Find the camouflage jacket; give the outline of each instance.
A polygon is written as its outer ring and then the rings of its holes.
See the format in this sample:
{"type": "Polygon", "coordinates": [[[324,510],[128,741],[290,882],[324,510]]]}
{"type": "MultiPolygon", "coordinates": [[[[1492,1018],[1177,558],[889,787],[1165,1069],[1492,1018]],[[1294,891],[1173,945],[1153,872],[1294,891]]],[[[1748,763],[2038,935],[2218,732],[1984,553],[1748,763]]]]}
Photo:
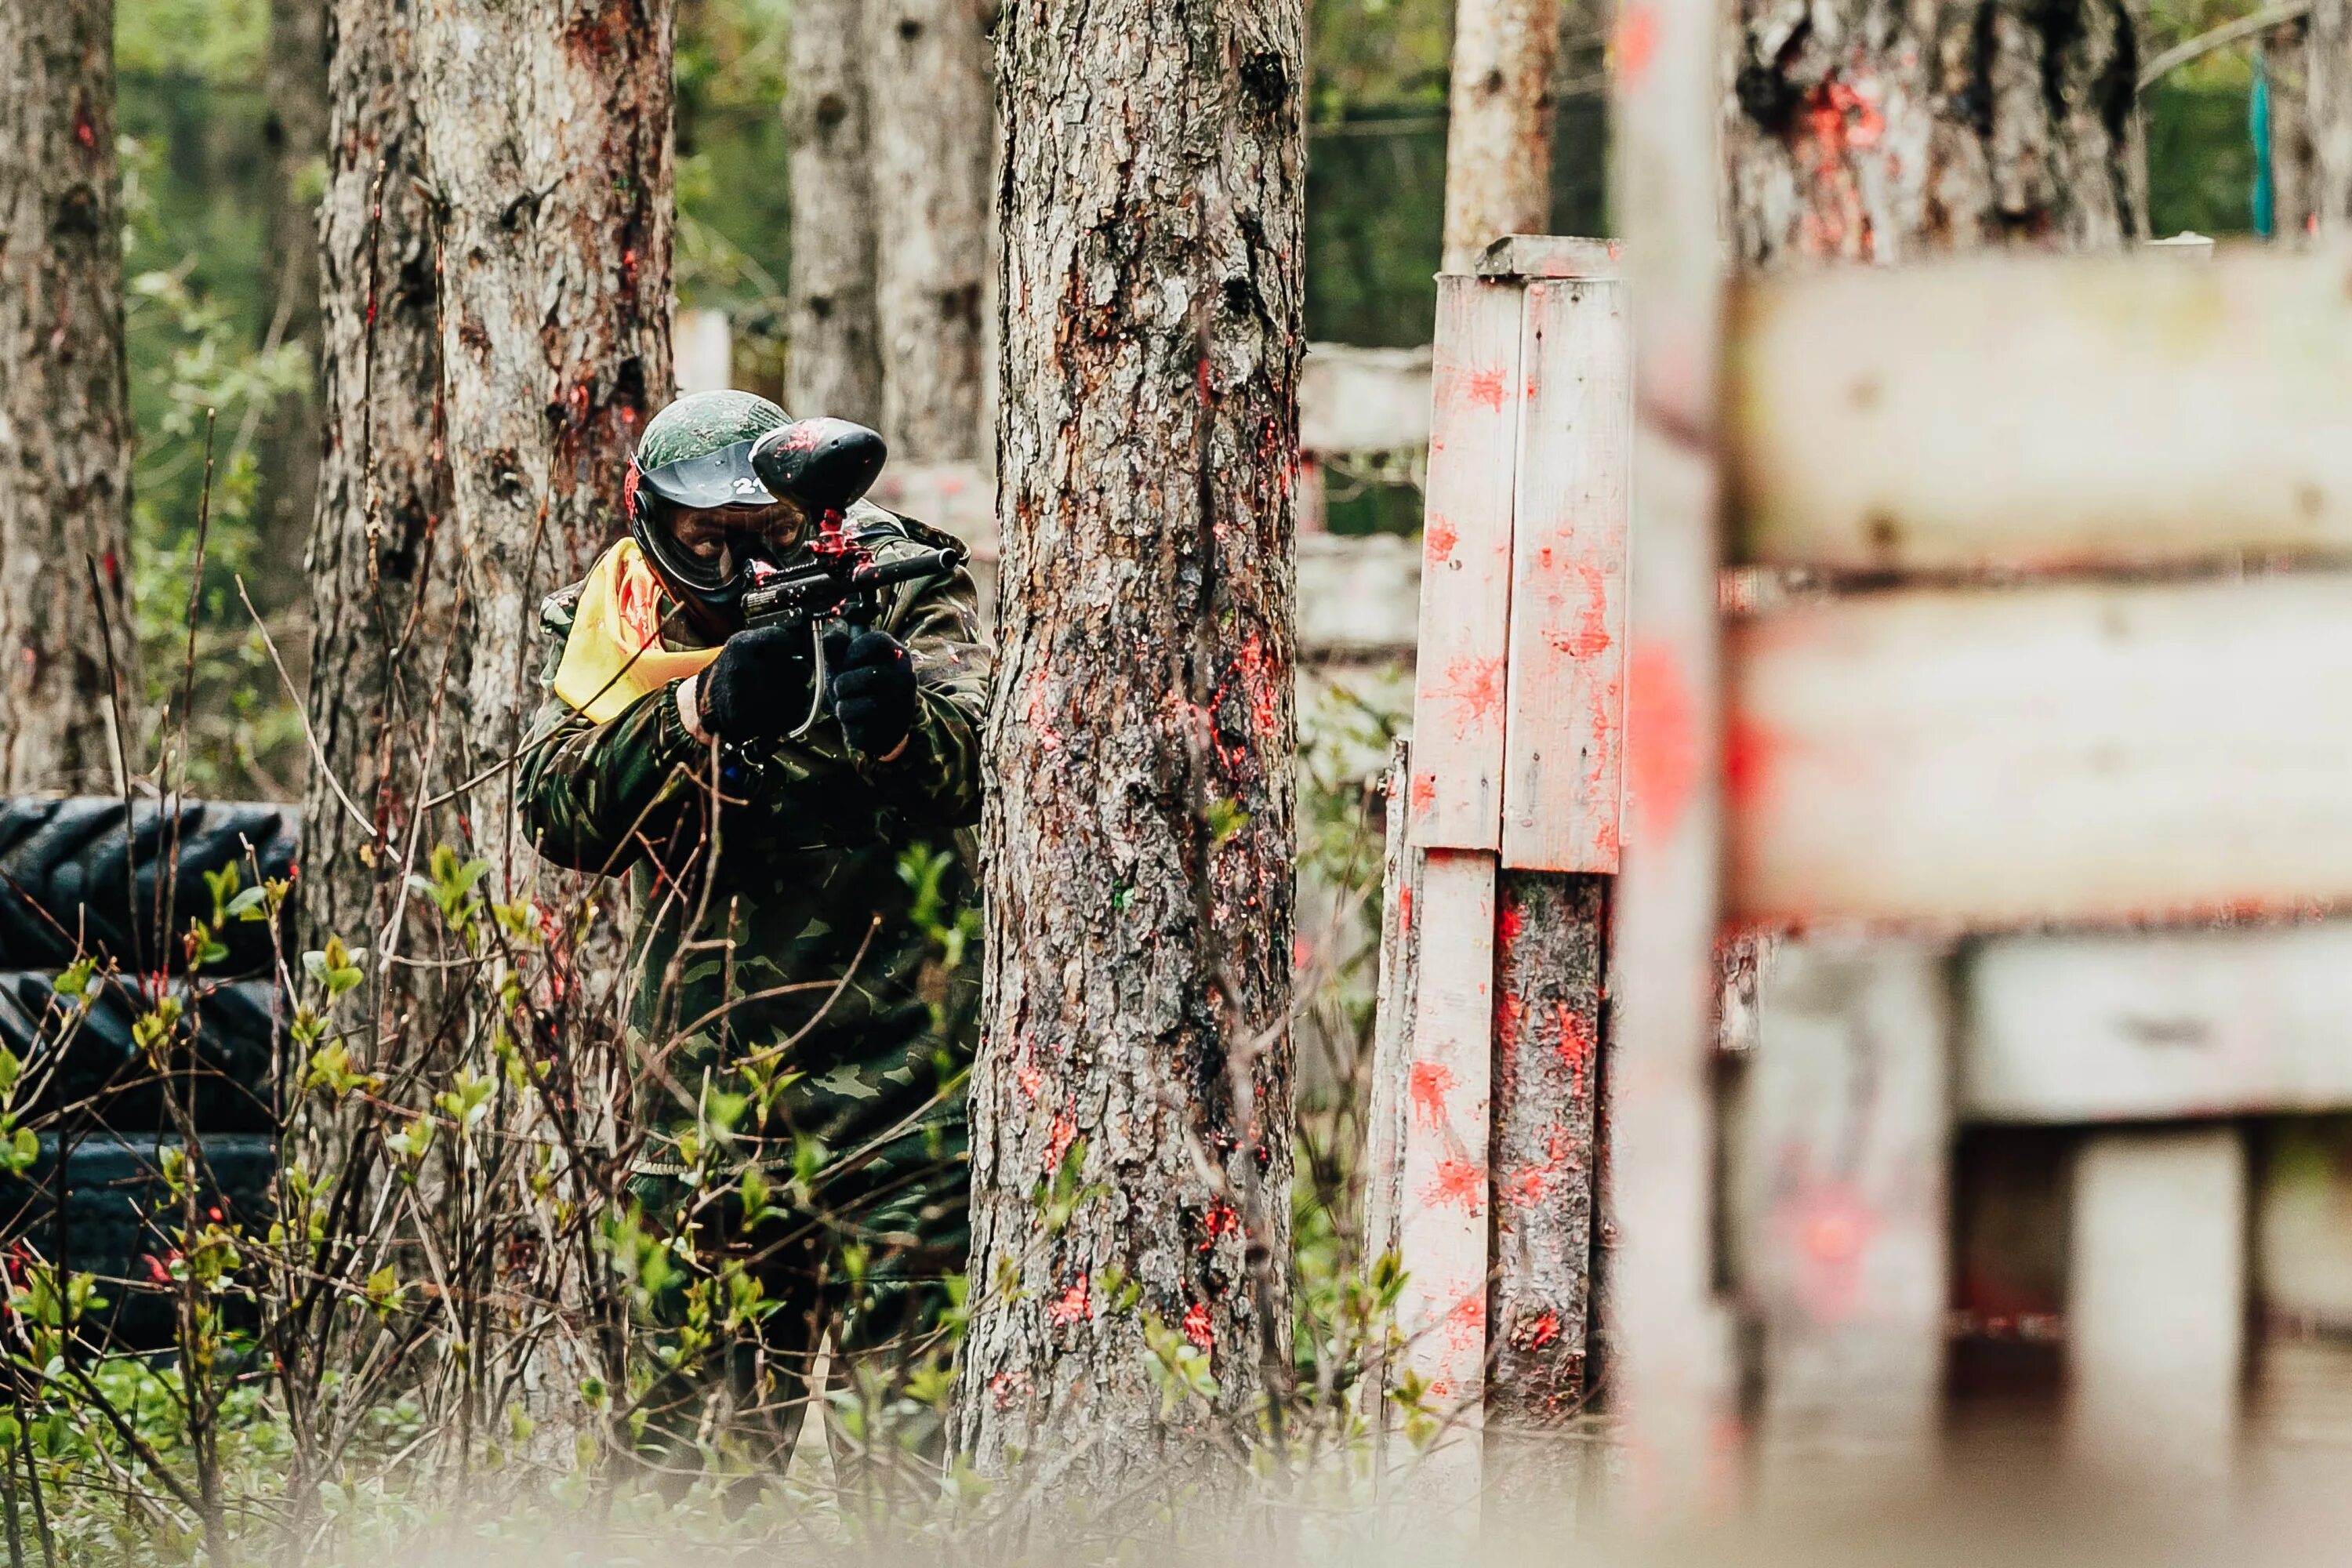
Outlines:
{"type": "MultiPolygon", "coordinates": [[[[918,678],[918,710],[906,749],[887,763],[852,752],[829,712],[802,739],[762,745],[759,780],[714,808],[712,756],[682,725],[672,682],[597,725],[551,694],[581,585],[553,595],[542,606],[547,696],[522,751],[519,785],[522,824],[546,858],[578,870],[630,876],[638,937],[632,1029],[639,1050],[647,1170],[677,1158],[673,1134],[711,1094],[749,1095],[782,1081],[765,1121],[750,1117],[746,1152],[780,1163],[812,1139],[837,1157],[919,1128],[951,1129],[961,1147],[962,1073],[970,1059],[979,969],[970,832],[981,807],[981,732],[991,660],[980,635],[974,584],[963,571],[902,585],[878,624],[909,647],[918,678]]],[[[949,542],[934,531],[862,505],[851,523],[884,560],[906,542],[949,542]]]]}

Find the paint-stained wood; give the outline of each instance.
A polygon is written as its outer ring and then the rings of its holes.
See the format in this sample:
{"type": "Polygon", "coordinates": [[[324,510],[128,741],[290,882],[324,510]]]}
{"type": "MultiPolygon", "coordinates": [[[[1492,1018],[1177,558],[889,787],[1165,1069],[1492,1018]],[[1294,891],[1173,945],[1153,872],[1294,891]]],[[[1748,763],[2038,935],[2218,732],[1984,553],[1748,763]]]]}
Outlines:
{"type": "MultiPolygon", "coordinates": [[[[1406,846],[1407,795],[1410,775],[1410,742],[1402,738],[1392,742],[1387,775],[1381,912],[1363,1167],[1365,1255],[1373,1259],[1398,1251],[1402,1211],[1402,1168],[1418,941],[1414,906],[1421,857],[1406,846]]],[[[1387,1345],[1378,1342],[1368,1348],[1360,1409],[1376,1431],[1387,1426],[1387,1345]]]]}
{"type": "Polygon", "coordinates": [[[1406,1111],[1400,1184],[1400,1254],[1407,1277],[1399,1305],[1402,1365],[1420,1379],[1427,1408],[1445,1424],[1432,1458],[1433,1489],[1465,1503],[1475,1495],[1486,1344],[1489,1128],[1496,867],[1489,853],[1438,850],[1426,853],[1412,917],[1418,934],[1412,1036],[1405,1076],[1406,1111]]]}
{"type": "Polygon", "coordinates": [[[1612,1189],[1622,1238],[1612,1269],[1612,1384],[1622,1408],[1635,1511],[1667,1516],[1727,1501],[1735,1469],[1728,1322],[1715,1291],[1714,948],[1720,918],[1721,661],[1717,614],[1718,483],[1712,455],[1718,426],[1721,259],[1717,238],[1718,9],[1712,0],[1628,0],[1615,23],[1612,209],[1622,216],[1638,401],[1633,459],[1626,736],[1626,852],[1614,904],[1611,1096],[1612,1189]]]}
{"type": "Polygon", "coordinates": [[[2352,1110],[2352,922],[2332,921],[2305,926],[2005,938],[1985,943],[1965,967],[1967,1032],[1959,1077],[1963,1114],[1978,1121],[2059,1123],[2352,1110]]]}
{"type": "MultiPolygon", "coordinates": [[[[1730,751],[1732,914],[1771,925],[1855,920],[1973,927],[2287,910],[2352,900],[2352,575],[2315,574],[2186,584],[2096,584],[1980,592],[1917,591],[1818,603],[1738,625],[1733,631],[1735,685],[1730,751]]],[[[1633,779],[1640,798],[1641,646],[1635,647],[1633,779]]]]}
{"type": "Polygon", "coordinates": [[[2068,1331],[2070,1448],[2077,1462],[2105,1483],[2137,1487],[2168,1508],[2200,1508],[2217,1503],[2233,1468],[2242,1368],[2246,1266],[2246,1163],[2242,1132],[2232,1126],[2103,1132],[2085,1140],[2074,1166],[2068,1331]]]}
{"type": "Polygon", "coordinates": [[[1499,847],[1514,473],[1520,396],[1520,289],[1513,285],[1450,275],[1440,278],[1415,693],[1412,841],[1417,846],[1493,850],[1499,847]]]}
{"type": "Polygon", "coordinates": [[[1619,808],[1624,687],[1624,604],[1632,436],[1631,351],[1623,289],[1618,282],[1535,281],[1527,284],[1521,355],[1525,381],[1513,532],[1502,850],[1504,867],[1567,872],[1615,872],[1619,862],[1619,808]]]}
{"type": "Polygon", "coordinates": [[[1748,1073],[1746,1179],[1753,1187],[1748,1288],[1761,1332],[1760,1482],[1774,1499],[1875,1495],[1921,1487],[1932,1467],[1944,1358],[1951,1126],[1949,994],[1942,955],[1927,945],[1894,942],[1838,943],[1818,941],[1785,944],[1769,968],[1759,1013],[1761,1033],[1748,1073]]]}
{"type": "Polygon", "coordinates": [[[1615,239],[1512,233],[1495,240],[1478,258],[1472,269],[1480,276],[1493,278],[1615,279],[1622,277],[1621,242],[1615,239]]]}
{"type": "Polygon", "coordinates": [[[1431,348],[1364,348],[1328,343],[1309,343],[1303,363],[1299,395],[1300,444],[1302,450],[1324,455],[1392,451],[1426,447],[1431,434],[1433,356],[1431,348]]]}
{"type": "Polygon", "coordinates": [[[1593,1208],[1593,1137],[1601,1037],[1606,880],[1598,877],[1506,870],[1498,878],[1493,1037],[1491,1334],[1494,1363],[1486,1401],[1490,1503],[1510,1510],[1537,1509],[1573,1477],[1576,1448],[1565,1436],[1585,1403],[1593,1208]]]}
{"type": "Polygon", "coordinates": [[[2219,560],[2243,550],[2352,553],[2352,444],[2342,437],[2343,387],[2352,384],[2352,299],[2340,257],[2225,250],[2210,266],[2171,266],[2165,258],[2008,258],[1903,271],[1853,269],[1752,282],[1740,296],[1730,439],[1744,504],[1738,545],[1752,561],[1870,572],[2219,560]]]}

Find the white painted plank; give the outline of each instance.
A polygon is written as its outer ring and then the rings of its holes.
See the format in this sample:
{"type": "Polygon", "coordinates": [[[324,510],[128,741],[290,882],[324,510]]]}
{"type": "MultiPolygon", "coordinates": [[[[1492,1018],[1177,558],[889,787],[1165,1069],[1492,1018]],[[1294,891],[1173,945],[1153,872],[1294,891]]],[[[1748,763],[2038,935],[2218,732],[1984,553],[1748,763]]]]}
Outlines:
{"type": "Polygon", "coordinates": [[[2246,1165],[2242,1133],[2232,1126],[2187,1130],[2101,1131],[2087,1137],[2075,1163],[2069,1293],[2069,1450],[2075,1461],[2105,1482],[2142,1490],[2167,1508],[2210,1509],[2222,1499],[2233,1471],[2244,1352],[2246,1165]]]}
{"type": "Polygon", "coordinates": [[[1964,967],[1968,1035],[1959,1074],[1964,1115],[1978,1121],[2058,1123],[2352,1110],[2352,922],[2332,921],[2294,927],[2002,938],[1983,944],[1964,967]]]}
{"type": "Polygon", "coordinates": [[[1900,270],[1857,268],[1758,280],[1742,288],[1730,429],[1746,510],[1741,539],[1749,560],[1873,571],[2211,560],[2242,551],[2352,552],[2352,442],[2344,438],[2345,388],[2352,385],[2352,300],[2341,255],[2287,255],[2267,248],[2223,251],[2210,266],[2179,266],[2161,255],[2108,258],[2005,257],[1900,270]]]}
{"type": "Polygon", "coordinates": [[[1386,535],[1346,536],[1327,534],[1300,536],[1297,541],[1297,641],[1301,650],[1318,655],[1358,653],[1412,653],[1418,633],[1422,555],[1410,540],[1386,535]]]}
{"type": "Polygon", "coordinates": [[[1853,921],[1976,927],[2290,912],[2352,899],[2352,575],[2318,574],[2190,584],[2091,584],[2000,591],[1915,591],[1798,606],[1733,628],[1732,914],[1769,926],[1853,921]]]}
{"type": "Polygon", "coordinates": [[[1299,390],[1300,447],[1307,453],[1344,455],[1411,449],[1427,446],[1432,430],[1432,348],[1363,348],[1327,343],[1309,343],[1303,363],[1299,390]]]}
{"type": "Polygon", "coordinates": [[[674,375],[679,395],[731,388],[731,327],[726,312],[709,308],[676,310],[673,324],[674,375]]]}
{"type": "Polygon", "coordinates": [[[1611,1185],[1620,1233],[1605,1310],[1613,1393],[1623,1414],[1631,1514],[1669,1519],[1729,1506],[1738,1470],[1727,1314],[1715,1291],[1714,948],[1721,919],[1721,644],[1717,620],[1721,271],[1717,232],[1720,7],[1711,0],[1629,0],[1618,10],[1612,52],[1612,206],[1622,218],[1638,404],[1633,474],[1623,860],[1614,903],[1612,994],[1617,1010],[1609,1084],[1611,1185]]]}
{"type": "Polygon", "coordinates": [[[1483,1424],[1489,1216],[1488,1142],[1496,867],[1490,853],[1432,850],[1423,862],[1420,889],[1411,917],[1418,934],[1400,1196],[1400,1253],[1407,1277],[1398,1306],[1399,1327],[1405,1342],[1400,1359],[1424,1384],[1426,1405],[1444,1424],[1424,1464],[1423,1485],[1466,1507],[1478,1493],[1478,1434],[1483,1424]]]}
{"type": "Polygon", "coordinates": [[[1413,736],[1412,841],[1417,846],[1494,850],[1499,846],[1514,468],[1520,395],[1520,289],[1450,274],[1439,279],[1432,441],[1428,471],[1413,736]]]}
{"type": "Polygon", "coordinates": [[[1609,238],[1508,234],[1496,239],[1478,257],[1473,268],[1479,276],[1491,278],[1616,279],[1622,276],[1621,241],[1609,238]]]}
{"type": "Polygon", "coordinates": [[[1948,1297],[1948,1219],[1952,1142],[1949,983],[1942,953],[1921,942],[1812,941],[1784,944],[1764,975],[1759,1044],[1748,1069],[1745,1181],[1752,1186],[1748,1287],[1761,1331],[1762,1379],[1759,1422],[1759,1483],[1769,1501],[1887,1500],[1925,1490],[1936,1459],[1948,1297]]]}
{"type": "Polygon", "coordinates": [[[1627,537],[1632,438],[1631,344],[1622,284],[1537,280],[1526,288],[1521,357],[1525,374],[1514,529],[1501,863],[1507,868],[1570,872],[1616,872],[1619,865],[1627,537]]]}

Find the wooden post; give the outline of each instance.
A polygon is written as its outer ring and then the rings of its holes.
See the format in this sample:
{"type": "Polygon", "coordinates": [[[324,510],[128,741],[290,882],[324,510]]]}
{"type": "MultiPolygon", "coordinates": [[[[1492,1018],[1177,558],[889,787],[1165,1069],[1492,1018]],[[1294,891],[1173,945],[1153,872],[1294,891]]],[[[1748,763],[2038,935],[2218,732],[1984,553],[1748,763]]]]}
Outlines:
{"type": "Polygon", "coordinates": [[[2104,1131],[2088,1137],[2076,1157],[2069,1290],[2070,1449],[2095,1479],[2140,1489],[2160,1508],[2205,1510],[2221,1506],[2233,1467],[2244,1347],[2247,1179],[2243,1133],[2233,1125],[2193,1129],[2104,1131]]]}
{"type": "Polygon", "coordinates": [[[1634,437],[1626,742],[1628,815],[1613,931],[1612,1188],[1622,1235],[1612,1279],[1612,1345],[1635,1511],[1654,1517],[1686,1512],[1727,1495],[1738,1434],[1732,1425],[1727,1321],[1713,1290],[1716,1133],[1712,1090],[1714,955],[1719,905],[1722,679],[1717,611],[1718,379],[1721,266],[1717,224],[1719,99],[1714,0],[1627,0],[1616,26],[1613,184],[1623,220],[1638,413],[1634,437]]]}
{"type": "Polygon", "coordinates": [[[1944,1363],[1951,1119],[1949,986],[1940,953],[1926,944],[1888,940],[1833,944],[1816,940],[1784,945],[1767,972],[1759,1013],[1761,1026],[1748,1085],[1747,1177],[1755,1194],[1749,1288],[1763,1342],[1759,1485],[1770,1499],[1884,1498],[1925,1489],[1934,1454],[1944,1363]]]}

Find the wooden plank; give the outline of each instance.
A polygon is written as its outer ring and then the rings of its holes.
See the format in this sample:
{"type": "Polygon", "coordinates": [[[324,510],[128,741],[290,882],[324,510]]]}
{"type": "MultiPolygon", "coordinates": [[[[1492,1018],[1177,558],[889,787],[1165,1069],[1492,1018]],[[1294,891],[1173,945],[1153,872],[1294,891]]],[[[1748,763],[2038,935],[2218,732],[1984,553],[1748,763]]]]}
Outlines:
{"type": "Polygon", "coordinates": [[[1423,555],[1410,541],[1393,536],[1347,536],[1328,534],[1300,536],[1297,541],[1297,641],[1302,652],[1325,657],[1354,653],[1412,654],[1418,633],[1423,555]]]}
{"type": "Polygon", "coordinates": [[[1427,484],[1413,732],[1415,759],[1411,833],[1415,846],[1495,850],[1499,845],[1513,488],[1520,395],[1520,290],[1517,286],[1449,275],[1439,279],[1432,437],[1427,484]]]}
{"type": "Polygon", "coordinates": [[[1916,591],[1813,604],[1737,626],[1731,777],[1733,913],[1768,926],[1850,921],[1978,927],[2303,911],[2352,899],[2352,576],[2322,574],[2187,584],[2089,584],[1999,591],[1916,591]]]}
{"type": "Polygon", "coordinates": [[[2179,266],[2161,257],[1990,258],[1904,270],[1856,268],[1753,281],[1740,293],[1729,426],[1744,509],[1739,541],[1747,560],[1873,573],[2223,560],[2240,552],[2352,552],[2352,443],[2345,439],[2339,410],[2352,376],[2352,300],[2340,258],[2250,249],[2222,252],[2210,265],[2179,266]]]}
{"type": "Polygon", "coordinates": [[[2069,1452],[2104,1482],[2135,1487],[2173,1507],[2219,1500],[2233,1468],[2243,1358],[2246,1260],[2246,1164],[2240,1130],[2221,1126],[2187,1130],[2102,1131],[2084,1140],[2074,1169],[2069,1311],[2069,1452]]]}
{"type": "Polygon", "coordinates": [[[1632,437],[1631,352],[1623,288],[1615,282],[1534,281],[1526,286],[1521,358],[1525,373],[1514,524],[1501,850],[1504,867],[1569,872],[1615,872],[1619,864],[1626,552],[1632,437]]]}
{"type": "MultiPolygon", "coordinates": [[[[1416,993],[1418,931],[1413,914],[1421,858],[1405,846],[1411,755],[1409,741],[1392,741],[1387,776],[1381,913],[1364,1153],[1365,1254],[1373,1260],[1400,1250],[1402,1210],[1403,1154],[1408,1109],[1407,1089],[1416,993]]],[[[1360,1410],[1375,1434],[1388,1430],[1390,1372],[1384,1342],[1370,1346],[1360,1390],[1360,1410]]],[[[1376,1461],[1385,1458],[1386,1445],[1377,1445],[1376,1461]]]]}
{"type": "Polygon", "coordinates": [[[1977,1121],[2056,1123],[2352,1110],[2352,922],[2333,921],[2298,927],[2004,938],[1985,943],[1966,965],[1967,1038],[1959,1072],[1963,1114],[1977,1121]]]}
{"type": "Polygon", "coordinates": [[[1614,904],[1612,993],[1616,1009],[1610,1080],[1611,1193],[1621,1231],[1607,1304],[1613,1389],[1622,1396],[1631,1512],[1661,1519],[1728,1505],[1737,1481],[1740,1435],[1734,1414],[1727,1317],[1715,1293],[1714,946],[1720,920],[1722,658],[1717,612],[1721,273],[1717,237],[1718,7],[1712,0],[1630,0],[1618,10],[1612,48],[1612,210],[1622,216],[1638,404],[1633,458],[1625,770],[1625,854],[1614,904]]]}
{"type": "Polygon", "coordinates": [[[1622,276],[1621,242],[1616,239],[1552,236],[1507,235],[1494,240],[1476,260],[1472,269],[1480,277],[1519,279],[1617,279],[1622,276]]]}
{"type": "Polygon", "coordinates": [[[1494,1364],[1486,1396],[1488,1509],[1508,1518],[1536,1516],[1570,1489],[1579,1468],[1580,1446],[1568,1436],[1585,1404],[1592,1241],[1595,1110],[1601,1049],[1605,879],[1505,870],[1498,878],[1492,1083],[1492,1279],[1488,1304],[1494,1364]]]}
{"type": "Polygon", "coordinates": [[[1754,1190],[1748,1287],[1762,1336],[1758,1481],[1769,1500],[1885,1500],[1926,1487],[1936,1458],[1949,1285],[1948,1226],[1952,1151],[1950,987],[1941,952],[1921,942],[1812,941],[1786,943],[1766,972],[1759,1044],[1748,1073],[1746,1180],[1754,1190]]]}
{"type": "Polygon", "coordinates": [[[1303,362],[1299,390],[1300,445],[1303,452],[1349,455],[1425,447],[1432,433],[1432,348],[1362,348],[1329,343],[1309,343],[1303,362]]]}
{"type": "Polygon", "coordinates": [[[1412,918],[1419,934],[1400,1193],[1399,1250],[1406,1276],[1397,1311],[1404,1343],[1399,1360],[1423,1385],[1425,1407],[1443,1424],[1422,1463],[1415,1492],[1439,1506],[1470,1508],[1478,1495],[1486,1343],[1489,1200],[1488,1150],[1495,885],[1495,859],[1486,853],[1437,850],[1425,855],[1412,918]]]}

